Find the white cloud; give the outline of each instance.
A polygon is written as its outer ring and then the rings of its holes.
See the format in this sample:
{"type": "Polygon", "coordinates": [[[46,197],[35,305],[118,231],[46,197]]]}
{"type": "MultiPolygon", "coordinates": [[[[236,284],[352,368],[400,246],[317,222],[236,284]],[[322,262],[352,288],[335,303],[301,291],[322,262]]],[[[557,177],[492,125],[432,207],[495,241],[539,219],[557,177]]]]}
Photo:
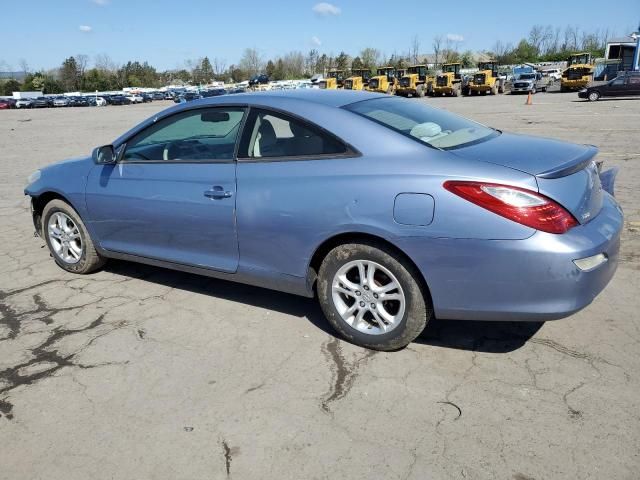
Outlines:
{"type": "Polygon", "coordinates": [[[325,2],[322,2],[315,5],[312,9],[316,14],[324,16],[335,16],[340,15],[341,9],[333,4],[325,2]]]}
{"type": "Polygon", "coordinates": [[[454,42],[462,42],[464,41],[464,37],[462,35],[453,33],[448,33],[446,36],[447,40],[454,42]]]}
{"type": "Polygon", "coordinates": [[[321,40],[316,36],[312,36],[310,40],[312,45],[317,46],[321,46],[322,44],[321,40]]]}
{"type": "Polygon", "coordinates": [[[88,33],[92,31],[92,27],[87,25],[80,25],[79,28],[80,31],[86,33],[88,33]]]}
{"type": "Polygon", "coordinates": [[[96,5],[101,6],[105,6],[109,4],[110,0],[92,0],[90,1],[96,5]]]}

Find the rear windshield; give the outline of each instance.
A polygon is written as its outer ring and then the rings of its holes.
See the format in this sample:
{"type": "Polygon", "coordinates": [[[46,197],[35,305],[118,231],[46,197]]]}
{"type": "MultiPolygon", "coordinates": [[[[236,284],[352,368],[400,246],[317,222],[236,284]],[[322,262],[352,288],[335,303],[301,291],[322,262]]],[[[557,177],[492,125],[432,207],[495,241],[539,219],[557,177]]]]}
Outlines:
{"type": "Polygon", "coordinates": [[[418,101],[389,97],[362,101],[347,105],[344,108],[435,148],[447,150],[482,142],[496,136],[499,132],[467,119],[442,110],[430,107],[418,101]]]}

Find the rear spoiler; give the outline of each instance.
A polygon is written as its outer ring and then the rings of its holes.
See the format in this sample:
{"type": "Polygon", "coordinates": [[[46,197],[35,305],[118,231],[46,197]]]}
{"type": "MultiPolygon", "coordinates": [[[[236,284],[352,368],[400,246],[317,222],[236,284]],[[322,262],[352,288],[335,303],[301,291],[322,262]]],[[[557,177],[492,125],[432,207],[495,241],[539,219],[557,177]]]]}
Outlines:
{"type": "Polygon", "coordinates": [[[549,179],[559,178],[570,175],[583,169],[589,164],[598,152],[598,149],[592,145],[585,145],[586,149],[585,151],[573,159],[549,170],[543,172],[536,175],[537,177],[549,179]]]}

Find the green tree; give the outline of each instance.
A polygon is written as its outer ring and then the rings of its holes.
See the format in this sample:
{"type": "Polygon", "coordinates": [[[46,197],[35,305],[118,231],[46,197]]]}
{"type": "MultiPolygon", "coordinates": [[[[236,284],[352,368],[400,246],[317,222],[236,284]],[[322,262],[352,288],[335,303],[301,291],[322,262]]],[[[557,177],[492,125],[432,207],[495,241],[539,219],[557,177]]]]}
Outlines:
{"type": "Polygon", "coordinates": [[[338,69],[342,70],[346,70],[349,68],[350,60],[348,55],[343,51],[342,51],[335,60],[335,67],[338,69]]]}
{"type": "Polygon", "coordinates": [[[282,58],[278,58],[277,62],[276,62],[272,80],[281,80],[285,79],[285,66],[283,61],[282,58]]]}
{"type": "Polygon", "coordinates": [[[208,84],[212,82],[214,77],[214,73],[213,68],[209,59],[205,56],[202,60],[200,64],[200,83],[208,84]]]}
{"type": "Polygon", "coordinates": [[[534,62],[538,60],[538,52],[535,46],[530,43],[525,39],[522,39],[518,44],[514,50],[513,55],[517,63],[534,62]]]}
{"type": "Polygon", "coordinates": [[[117,79],[112,73],[101,69],[94,68],[87,71],[86,72],[83,79],[83,89],[90,92],[97,91],[106,91],[118,88],[117,79]]]}
{"type": "Polygon", "coordinates": [[[468,51],[463,52],[460,57],[460,63],[462,64],[462,68],[471,68],[475,66],[474,56],[473,54],[470,50],[466,50],[468,51]]]}
{"type": "Polygon", "coordinates": [[[5,96],[10,96],[12,95],[14,91],[20,91],[21,89],[21,83],[14,79],[11,79],[3,83],[1,86],[2,88],[2,94],[5,96]]]}
{"type": "Polygon", "coordinates": [[[362,69],[363,67],[363,63],[360,57],[358,56],[356,56],[353,60],[351,65],[351,69],[353,70],[358,69],[362,69]]]}
{"type": "Polygon", "coordinates": [[[265,68],[265,72],[268,77],[269,75],[269,78],[272,78],[274,75],[276,68],[276,67],[272,60],[269,60],[265,68]]]}
{"type": "Polygon", "coordinates": [[[380,60],[380,52],[374,48],[370,47],[363,49],[360,53],[362,64],[362,68],[374,69],[378,64],[380,60]]]}
{"type": "Polygon", "coordinates": [[[67,91],[77,91],[80,87],[80,78],[78,66],[75,58],[72,56],[64,60],[60,69],[60,78],[63,88],[67,91]]]}

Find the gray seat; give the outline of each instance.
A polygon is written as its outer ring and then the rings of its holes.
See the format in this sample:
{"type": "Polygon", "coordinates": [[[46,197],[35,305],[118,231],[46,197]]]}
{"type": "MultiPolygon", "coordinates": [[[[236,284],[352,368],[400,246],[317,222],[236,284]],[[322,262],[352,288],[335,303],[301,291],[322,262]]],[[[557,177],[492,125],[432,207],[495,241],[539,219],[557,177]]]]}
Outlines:
{"type": "Polygon", "coordinates": [[[253,150],[253,157],[269,157],[284,156],[284,151],[280,146],[273,125],[268,120],[262,119],[255,142],[253,150]]]}
{"type": "Polygon", "coordinates": [[[293,137],[287,141],[287,154],[292,156],[303,155],[318,155],[323,153],[323,141],[321,137],[297,123],[293,122],[289,124],[293,137]]]}

